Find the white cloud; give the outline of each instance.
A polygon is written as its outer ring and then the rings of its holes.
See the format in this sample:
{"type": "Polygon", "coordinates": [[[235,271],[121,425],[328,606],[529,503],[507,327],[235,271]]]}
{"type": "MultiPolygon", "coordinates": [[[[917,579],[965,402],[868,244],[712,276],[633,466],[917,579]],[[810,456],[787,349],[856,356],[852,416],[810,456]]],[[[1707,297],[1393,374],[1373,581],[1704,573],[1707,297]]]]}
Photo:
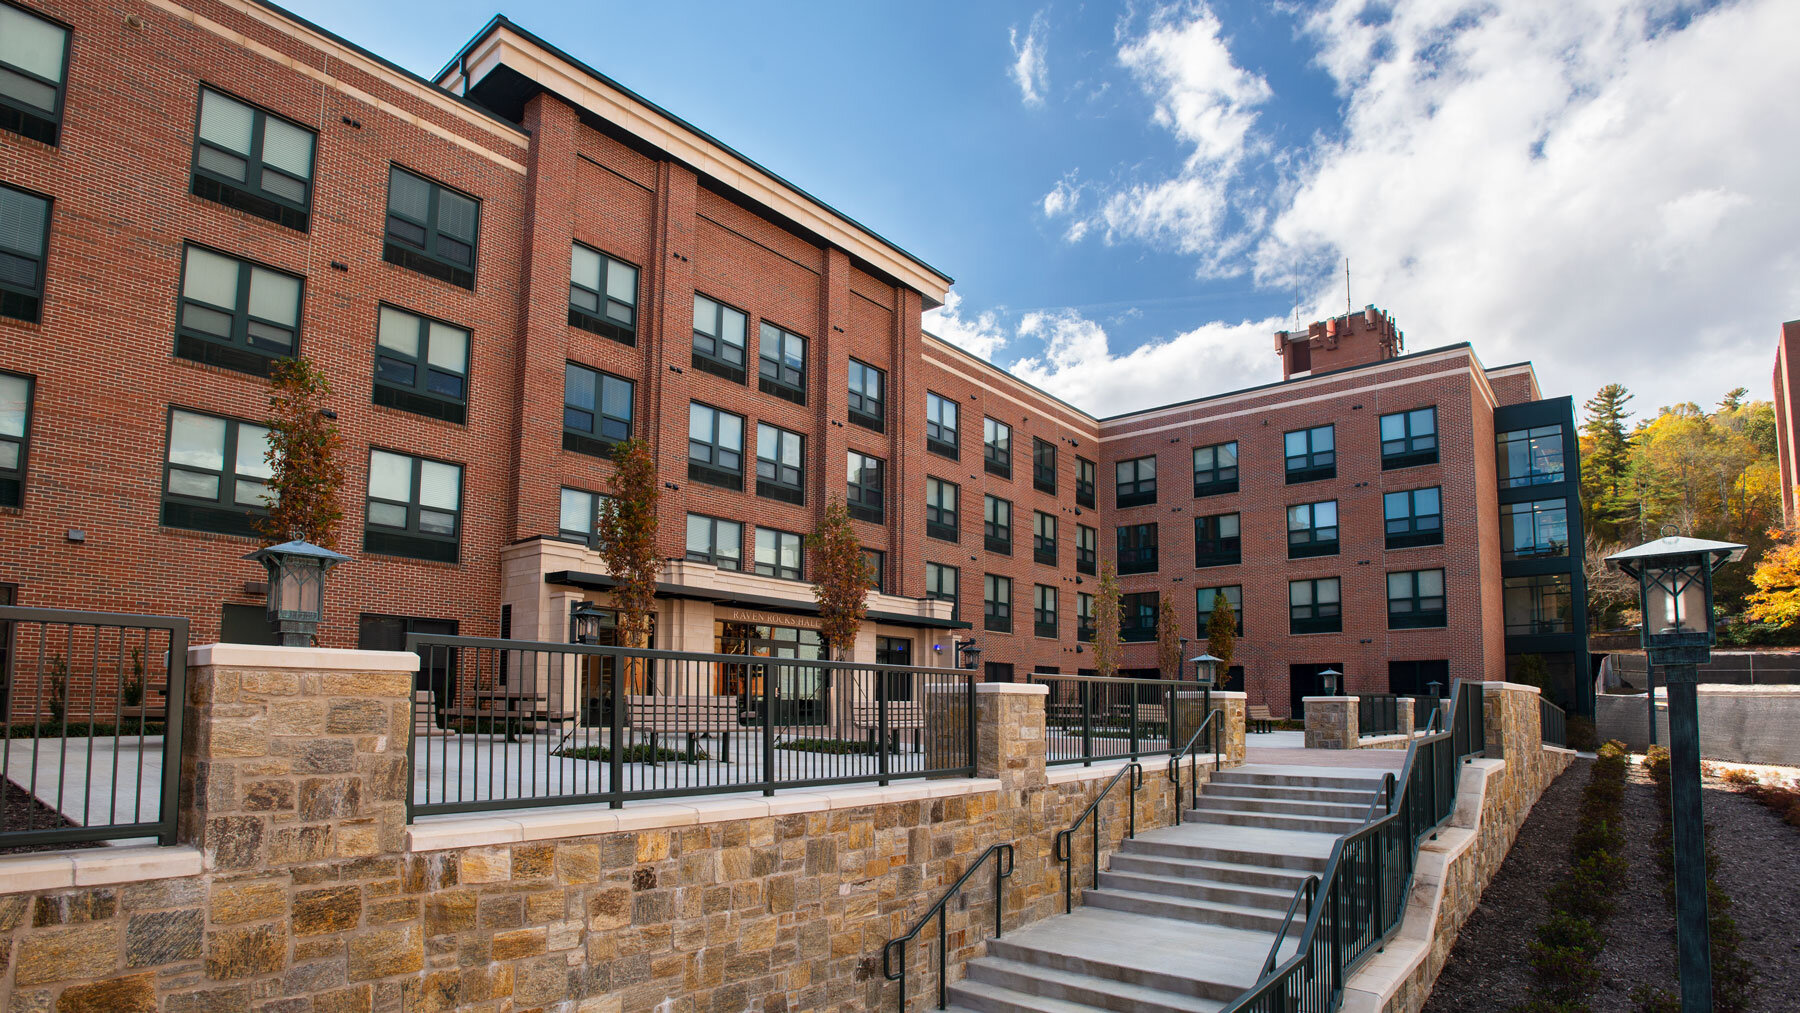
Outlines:
{"type": "Polygon", "coordinates": [[[996,313],[990,310],[966,319],[961,314],[962,296],[953,290],[947,294],[943,305],[924,314],[923,329],[984,359],[992,361],[996,352],[1007,344],[1007,334],[996,313]]]}
{"type": "Polygon", "coordinates": [[[1043,106],[1049,87],[1049,76],[1047,60],[1047,23],[1044,10],[1035,13],[1022,39],[1016,26],[1009,30],[1009,41],[1014,59],[1010,72],[1021,93],[1022,101],[1028,106],[1043,106]]]}
{"type": "Polygon", "coordinates": [[[1146,343],[1122,354],[1113,354],[1103,326],[1070,310],[1026,313],[1019,326],[1019,336],[1043,340],[1043,351],[1008,366],[1014,374],[1093,414],[1103,416],[1186,400],[1249,384],[1279,379],[1279,364],[1273,351],[1272,334],[1285,325],[1283,320],[1208,323],[1168,339],[1146,343]]]}

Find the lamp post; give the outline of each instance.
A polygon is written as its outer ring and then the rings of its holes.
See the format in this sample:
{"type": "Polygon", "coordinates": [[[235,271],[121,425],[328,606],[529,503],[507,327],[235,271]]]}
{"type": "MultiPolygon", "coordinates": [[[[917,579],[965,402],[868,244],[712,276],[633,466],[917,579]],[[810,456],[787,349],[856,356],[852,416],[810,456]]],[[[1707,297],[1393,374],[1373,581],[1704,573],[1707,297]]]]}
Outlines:
{"type": "MultiPolygon", "coordinates": [[[[1210,717],[1212,713],[1210,701],[1210,692],[1216,681],[1216,667],[1223,660],[1208,653],[1189,659],[1195,666],[1196,682],[1201,688],[1203,693],[1203,715],[1210,717]]],[[[1217,726],[1209,734],[1209,746],[1217,732],[1217,726]]]]}
{"type": "Polygon", "coordinates": [[[323,616],[324,573],[351,558],[296,537],[289,542],[262,548],[242,558],[261,562],[268,574],[267,619],[278,632],[282,647],[311,647],[323,616]]]}
{"type": "Polygon", "coordinates": [[[975,669],[981,650],[974,638],[954,641],[955,663],[957,668],[971,670],[975,669]]]}
{"type": "Polygon", "coordinates": [[[1338,696],[1339,680],[1344,674],[1332,668],[1327,668],[1319,673],[1322,683],[1325,696],[1338,696]]]}
{"type": "Polygon", "coordinates": [[[1665,537],[1607,557],[1606,564],[1638,580],[1643,618],[1641,636],[1650,665],[1662,667],[1669,704],[1672,815],[1682,1013],[1710,1013],[1712,1007],[1710,948],[1698,742],[1697,665],[1709,660],[1714,634],[1712,574],[1725,563],[1742,559],[1744,545],[1682,537],[1665,528],[1665,537]]]}

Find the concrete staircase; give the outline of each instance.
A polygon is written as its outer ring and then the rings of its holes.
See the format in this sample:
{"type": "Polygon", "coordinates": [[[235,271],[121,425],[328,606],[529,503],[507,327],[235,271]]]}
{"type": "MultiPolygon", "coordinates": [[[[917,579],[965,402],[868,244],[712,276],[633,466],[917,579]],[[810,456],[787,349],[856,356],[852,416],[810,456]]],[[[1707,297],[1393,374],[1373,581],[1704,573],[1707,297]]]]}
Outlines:
{"type": "MultiPolygon", "coordinates": [[[[1213,1013],[1254,984],[1294,893],[1307,876],[1321,874],[1337,837],[1360,826],[1382,782],[1378,771],[1251,765],[1218,773],[1179,826],[1149,831],[1124,842],[1073,913],[1054,917],[988,942],[986,955],[969,962],[963,979],[950,985],[950,1008],[968,1013],[1074,1013],[1099,1009],[1124,1013],[1213,1013]]],[[[1298,919],[1283,947],[1283,959],[1293,951],[1298,919]]]]}

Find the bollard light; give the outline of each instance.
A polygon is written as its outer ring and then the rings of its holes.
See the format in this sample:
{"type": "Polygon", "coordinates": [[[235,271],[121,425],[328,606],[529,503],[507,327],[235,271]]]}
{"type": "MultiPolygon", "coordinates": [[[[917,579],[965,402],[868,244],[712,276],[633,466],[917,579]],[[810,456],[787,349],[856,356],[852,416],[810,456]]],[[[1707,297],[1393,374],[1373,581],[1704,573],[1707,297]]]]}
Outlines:
{"type": "Polygon", "coordinates": [[[323,598],[325,574],[338,564],[348,561],[349,557],[297,538],[286,543],[262,548],[242,558],[261,562],[268,574],[267,619],[278,632],[282,646],[311,647],[324,614],[323,598]]]}

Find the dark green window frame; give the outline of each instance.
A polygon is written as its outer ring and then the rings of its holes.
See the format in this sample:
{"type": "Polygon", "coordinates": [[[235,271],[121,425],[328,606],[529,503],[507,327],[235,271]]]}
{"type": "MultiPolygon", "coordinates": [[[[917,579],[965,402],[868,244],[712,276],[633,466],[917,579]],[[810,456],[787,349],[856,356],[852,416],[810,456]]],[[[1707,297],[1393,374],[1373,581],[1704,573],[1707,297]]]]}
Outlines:
{"type": "Polygon", "coordinates": [[[1076,488],[1075,497],[1077,505],[1092,508],[1096,508],[1097,498],[1097,463],[1077,455],[1076,462],[1076,488]]]}
{"type": "Polygon", "coordinates": [[[1058,632],[1057,589],[1052,586],[1039,584],[1034,586],[1034,635],[1038,637],[1057,638],[1058,632]]]}
{"type": "Polygon", "coordinates": [[[1286,483],[1293,484],[1336,477],[1335,426],[1328,425],[1284,432],[1284,444],[1286,483]]]}
{"type": "Polygon", "coordinates": [[[270,376],[276,361],[298,356],[305,298],[305,278],[189,242],[183,246],[183,263],[178,299],[178,317],[175,356],[259,376],[270,376]],[[230,305],[205,298],[209,286],[196,271],[197,266],[217,267],[209,257],[233,263],[236,273],[230,305]],[[292,320],[251,312],[258,302],[264,302],[264,308],[279,308],[281,289],[292,283],[292,320]],[[259,300],[259,291],[267,291],[270,300],[259,300]]]}
{"type": "Polygon", "coordinates": [[[697,292],[694,298],[693,325],[694,330],[691,363],[694,368],[741,384],[747,381],[747,331],[748,315],[742,311],[697,292]]]}
{"type": "Polygon", "coordinates": [[[690,512],[686,519],[685,558],[690,561],[705,563],[722,570],[741,571],[743,567],[743,522],[690,512]]]}
{"type": "Polygon", "coordinates": [[[1096,632],[1093,610],[1094,596],[1088,592],[1076,592],[1077,641],[1083,643],[1092,643],[1096,632]]]}
{"type": "Polygon", "coordinates": [[[1079,573],[1093,575],[1097,574],[1097,546],[1098,528],[1077,523],[1076,568],[1079,573]]]}
{"type": "Polygon", "coordinates": [[[1287,508],[1287,528],[1288,558],[1293,559],[1332,555],[1340,552],[1338,505],[1336,499],[1292,505],[1287,508]]]}
{"type": "Polygon", "coordinates": [[[1199,447],[1193,451],[1194,473],[1194,493],[1196,497],[1231,493],[1239,490],[1238,444],[1235,440],[1220,443],[1199,447]]]}
{"type": "Polygon", "coordinates": [[[879,368],[851,357],[849,361],[848,394],[848,418],[850,422],[877,432],[885,432],[885,403],[886,373],[879,368]]]}
{"type": "Polygon", "coordinates": [[[631,380],[573,362],[566,362],[565,367],[565,395],[563,425],[563,449],[598,457],[610,457],[615,444],[632,438],[636,386],[631,380]]]}
{"type": "Polygon", "coordinates": [[[1435,463],[1439,460],[1437,412],[1435,405],[1381,416],[1379,422],[1381,445],[1382,469],[1389,470],[1435,463]]]}
{"type": "Polygon", "coordinates": [[[688,476],[690,480],[742,492],[744,482],[743,447],[745,421],[743,417],[698,401],[691,401],[688,444],[688,476]]]}
{"type": "Polygon", "coordinates": [[[0,372],[0,507],[20,508],[23,504],[23,492],[29,453],[35,379],[28,375],[0,372]]]}
{"type": "Polygon", "coordinates": [[[884,551],[871,548],[865,546],[860,549],[862,559],[867,569],[870,582],[869,589],[878,593],[883,592],[886,569],[886,555],[884,551]]]}
{"type": "Polygon", "coordinates": [[[13,4],[0,2],[0,14],[9,20],[16,19],[10,28],[10,32],[29,31],[35,34],[31,51],[56,57],[55,78],[42,73],[49,67],[34,69],[0,61],[0,128],[51,146],[59,144],[61,119],[64,109],[73,29],[67,25],[13,4]]]}
{"type": "Polygon", "coordinates": [[[599,516],[602,504],[611,497],[587,490],[565,486],[560,489],[559,506],[559,526],[558,537],[563,540],[576,542],[591,548],[598,548],[599,516]],[[580,527],[572,526],[571,522],[578,522],[580,527]]]}
{"type": "Polygon", "coordinates": [[[568,324],[629,346],[636,346],[639,268],[586,244],[576,242],[572,244],[568,324]]]}
{"type": "Polygon", "coordinates": [[[1054,566],[1057,562],[1058,538],[1057,519],[1054,515],[1039,511],[1034,511],[1033,546],[1033,558],[1036,563],[1054,566]]]}
{"type": "Polygon", "coordinates": [[[1155,572],[1158,568],[1158,522],[1117,526],[1116,532],[1118,573],[1122,575],[1155,572]]]}
{"type": "Polygon", "coordinates": [[[1501,559],[1510,560],[1568,556],[1570,550],[1568,523],[1569,502],[1565,497],[1501,503],[1501,559]]]}
{"type": "Polygon", "coordinates": [[[1563,428],[1559,423],[1545,426],[1499,433],[1496,438],[1499,488],[1506,489],[1561,483],[1566,479],[1563,437],[1563,428]]]}
{"type": "Polygon", "coordinates": [[[1048,493],[1055,494],[1057,486],[1057,448],[1052,442],[1033,437],[1033,485],[1036,490],[1048,493]]]}
{"type": "Polygon", "coordinates": [[[1153,455],[1115,462],[1115,486],[1116,507],[1123,508],[1154,504],[1157,499],[1157,458],[1153,455]]]}
{"type": "Polygon", "coordinates": [[[51,197],[0,184],[0,238],[0,266],[0,316],[35,323],[40,322],[47,274],[45,269],[54,201],[51,197]]]}
{"type": "Polygon", "coordinates": [[[1390,492],[1383,495],[1385,548],[1394,549],[1443,544],[1442,499],[1440,486],[1390,492]]]}
{"type": "Polygon", "coordinates": [[[760,526],[755,529],[756,538],[754,569],[757,574],[782,579],[798,581],[802,579],[804,564],[804,537],[798,534],[760,526]],[[791,565],[783,560],[793,560],[791,565]]]}
{"type": "Polygon", "coordinates": [[[959,598],[960,572],[959,568],[945,564],[927,562],[925,570],[926,588],[925,598],[929,600],[943,600],[952,603],[952,619],[957,618],[959,611],[959,598]]]}
{"type": "Polygon", "coordinates": [[[467,329],[384,303],[377,308],[377,337],[372,398],[374,404],[461,424],[466,421],[471,334],[467,329]],[[412,351],[403,347],[410,337],[412,351]]]}
{"type": "Polygon", "coordinates": [[[1341,581],[1338,577],[1290,580],[1290,635],[1329,633],[1340,633],[1342,629],[1341,581]]]}
{"type": "Polygon", "coordinates": [[[960,487],[955,483],[928,475],[926,486],[926,533],[930,537],[952,542],[960,542],[959,511],[960,487]]]}
{"type": "Polygon", "coordinates": [[[1003,478],[1011,478],[1011,460],[1010,447],[1012,431],[1010,425],[985,416],[983,420],[984,456],[984,471],[1003,478]]]}
{"type": "Polygon", "coordinates": [[[1220,593],[1224,594],[1233,611],[1235,636],[1243,637],[1242,585],[1224,585],[1219,586],[1196,588],[1196,594],[1198,625],[1198,636],[1204,640],[1208,635],[1210,621],[1216,599],[1220,593]]]}
{"type": "Polygon", "coordinates": [[[1505,632],[1508,636],[1568,633],[1574,628],[1572,574],[1564,572],[1503,578],[1502,595],[1505,632]]]}
{"type": "Polygon", "coordinates": [[[1160,598],[1159,591],[1122,594],[1120,598],[1120,640],[1127,643],[1150,642],[1155,640],[1160,598]]]}
{"type": "Polygon", "coordinates": [[[808,339],[762,320],[759,333],[759,391],[802,405],[806,405],[806,355],[808,339]]]}
{"type": "Polygon", "coordinates": [[[259,424],[173,406],[167,413],[160,523],[165,526],[243,537],[257,537],[257,520],[268,515],[269,482],[273,473],[265,458],[269,429],[259,424]],[[216,465],[189,459],[177,460],[178,427],[188,429],[188,437],[199,435],[199,427],[217,426],[218,442],[204,449],[216,451],[216,465]],[[211,494],[203,494],[197,486],[211,483],[211,494]],[[246,443],[246,438],[257,439],[261,443],[246,443]]]}
{"type": "Polygon", "coordinates": [[[759,421],[757,429],[756,468],[756,495],[800,505],[805,501],[804,477],[805,445],[804,435],[759,421]]]}
{"type": "Polygon", "coordinates": [[[202,84],[197,98],[190,189],[194,195],[301,232],[309,232],[317,143],[316,131],[214,87],[202,84]],[[237,109],[248,112],[250,121],[244,151],[232,146],[216,132],[237,109]],[[305,135],[305,156],[284,150],[298,141],[298,135],[305,135]],[[207,137],[208,111],[213,112],[214,137],[207,137]],[[277,143],[269,145],[272,132],[277,143]]]}
{"type": "Polygon", "coordinates": [[[1230,513],[1195,517],[1196,568],[1224,565],[1233,565],[1241,562],[1241,518],[1239,513],[1230,513]]]}
{"type": "Polygon", "coordinates": [[[1387,574],[1388,629],[1440,628],[1447,626],[1447,616],[1443,568],[1424,570],[1391,572],[1387,574]]]}
{"type": "Polygon", "coordinates": [[[1012,528],[1013,504],[1008,500],[988,494],[984,496],[984,547],[987,551],[1011,556],[1012,550],[1012,528]]]}
{"type": "Polygon", "coordinates": [[[928,451],[953,460],[959,460],[959,431],[958,427],[959,407],[955,400],[927,390],[926,423],[926,447],[928,451]]]}
{"type": "Polygon", "coordinates": [[[390,165],[383,259],[400,267],[473,291],[475,284],[479,235],[480,200],[397,165],[390,165]],[[413,199],[397,205],[396,198],[423,198],[425,207],[419,208],[413,199]],[[460,211],[467,211],[467,228],[453,219],[460,211]]]}
{"type": "Polygon", "coordinates": [[[1004,575],[984,574],[983,598],[984,612],[984,631],[1008,633],[1012,632],[1012,580],[1004,575]]]}
{"type": "Polygon", "coordinates": [[[881,459],[849,449],[847,456],[846,508],[852,517],[873,523],[883,523],[885,512],[885,462],[881,459]]]}
{"type": "Polygon", "coordinates": [[[446,563],[459,562],[463,491],[466,475],[463,465],[371,446],[369,460],[369,480],[365,505],[364,551],[446,563]],[[425,474],[428,464],[436,475],[445,474],[438,469],[448,469],[454,480],[453,502],[425,501],[425,474]],[[386,488],[378,488],[376,464],[406,469],[408,487],[404,497],[385,495],[386,488]]]}

